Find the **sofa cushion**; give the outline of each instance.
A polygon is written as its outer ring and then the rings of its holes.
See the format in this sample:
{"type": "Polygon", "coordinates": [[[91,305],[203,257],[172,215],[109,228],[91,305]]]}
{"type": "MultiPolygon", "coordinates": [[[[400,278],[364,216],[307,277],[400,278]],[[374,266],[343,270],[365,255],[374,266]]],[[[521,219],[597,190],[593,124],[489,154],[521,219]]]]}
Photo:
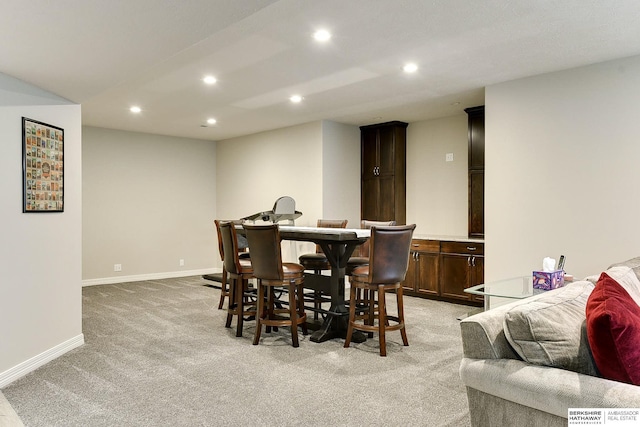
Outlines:
{"type": "Polygon", "coordinates": [[[507,312],[504,319],[504,330],[508,341],[523,360],[529,363],[565,369],[589,375],[598,375],[590,352],[586,332],[585,305],[595,285],[587,281],[578,281],[561,288],[547,292],[541,297],[516,306],[507,312]]]}
{"type": "Polygon", "coordinates": [[[619,275],[620,271],[613,268],[602,274],[586,306],[587,328],[588,338],[596,365],[602,376],[606,378],[631,384],[640,385],[640,318],[640,284],[631,268],[627,268],[627,274],[619,275]]]}

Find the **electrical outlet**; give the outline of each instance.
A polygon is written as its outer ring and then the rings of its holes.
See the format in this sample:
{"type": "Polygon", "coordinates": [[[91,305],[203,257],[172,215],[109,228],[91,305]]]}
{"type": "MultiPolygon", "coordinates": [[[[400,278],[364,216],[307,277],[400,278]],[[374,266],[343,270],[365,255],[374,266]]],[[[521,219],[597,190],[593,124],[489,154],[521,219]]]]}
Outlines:
{"type": "Polygon", "coordinates": [[[114,270],[115,272],[119,272],[122,271],[122,265],[120,264],[114,264],[114,270]]]}
{"type": "Polygon", "coordinates": [[[181,267],[185,265],[185,263],[184,259],[180,259],[179,262],[179,266],[181,266],[181,267]]]}
{"type": "Polygon", "coordinates": [[[452,153],[446,153],[446,161],[449,162],[455,161],[454,160],[454,154],[452,153]]]}

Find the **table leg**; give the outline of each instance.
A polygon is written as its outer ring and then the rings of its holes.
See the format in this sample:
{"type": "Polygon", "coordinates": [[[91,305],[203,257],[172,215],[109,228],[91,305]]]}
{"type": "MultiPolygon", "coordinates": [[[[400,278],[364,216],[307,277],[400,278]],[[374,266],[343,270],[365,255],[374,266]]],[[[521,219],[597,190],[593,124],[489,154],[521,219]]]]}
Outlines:
{"type": "MultiPolygon", "coordinates": [[[[349,312],[345,304],[345,269],[347,261],[357,244],[320,244],[331,266],[330,290],[331,306],[323,323],[320,329],[311,334],[310,340],[314,342],[323,342],[335,338],[346,338],[348,323],[349,312]]],[[[366,335],[360,331],[355,331],[352,335],[352,342],[359,343],[366,341],[366,335]]]]}

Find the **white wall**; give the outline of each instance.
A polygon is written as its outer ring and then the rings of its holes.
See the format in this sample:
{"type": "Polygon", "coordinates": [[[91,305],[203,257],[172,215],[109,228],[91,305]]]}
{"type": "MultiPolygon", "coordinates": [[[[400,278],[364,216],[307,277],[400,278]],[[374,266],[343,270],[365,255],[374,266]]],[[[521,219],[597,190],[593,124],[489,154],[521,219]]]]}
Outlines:
{"type": "MultiPolygon", "coordinates": [[[[354,129],[335,123],[314,122],[251,135],[218,142],[217,159],[217,217],[223,219],[241,218],[251,214],[271,209],[277,198],[285,195],[293,197],[296,202],[296,209],[304,214],[296,220],[296,225],[315,226],[318,218],[331,217],[359,220],[359,166],[355,175],[351,165],[355,162],[359,165],[359,128],[354,129]],[[323,163],[335,155],[340,158],[336,165],[323,163]],[[336,191],[337,183],[341,181],[346,183],[336,191]],[[356,190],[358,195],[355,200],[352,196],[356,190]],[[332,192],[333,196],[325,193],[332,192]]],[[[283,259],[295,261],[297,255],[316,250],[311,243],[297,242],[290,247],[283,245],[283,259]]]]}
{"type": "Polygon", "coordinates": [[[0,387],[5,385],[69,350],[83,344],[81,302],[81,113],[81,107],[0,73],[0,171],[3,201],[0,205],[0,242],[0,332],[0,387]],[[22,213],[22,116],[64,128],[64,213],[22,213]]]}
{"type": "Polygon", "coordinates": [[[216,142],[89,127],[84,127],[83,132],[83,276],[85,284],[109,283],[150,278],[200,274],[211,271],[217,257],[217,240],[212,223],[216,210],[216,142]],[[122,272],[114,272],[114,264],[122,264],[122,272]],[[180,259],[184,260],[184,266],[179,265],[180,259]]]}
{"type": "Polygon", "coordinates": [[[640,193],[637,188],[640,147],[638,140],[638,108],[640,97],[640,56],[490,86],[486,90],[486,163],[485,198],[486,255],[485,273],[488,280],[517,275],[526,275],[540,267],[543,256],[559,257],[563,253],[567,258],[566,271],[580,277],[599,273],[610,264],[640,255],[638,217],[640,209],[640,193]]]}
{"type": "Polygon", "coordinates": [[[360,154],[361,150],[360,143],[360,127],[328,121],[322,121],[322,130],[323,148],[322,155],[322,184],[323,188],[322,197],[322,206],[323,212],[320,218],[333,219],[348,219],[348,228],[359,228],[360,218],[360,179],[361,175],[360,154]]]}
{"type": "Polygon", "coordinates": [[[468,236],[468,131],[467,116],[464,112],[455,116],[410,123],[407,130],[407,224],[417,223],[415,234],[462,236],[468,236]],[[454,153],[454,162],[445,162],[446,153],[454,153]]]}

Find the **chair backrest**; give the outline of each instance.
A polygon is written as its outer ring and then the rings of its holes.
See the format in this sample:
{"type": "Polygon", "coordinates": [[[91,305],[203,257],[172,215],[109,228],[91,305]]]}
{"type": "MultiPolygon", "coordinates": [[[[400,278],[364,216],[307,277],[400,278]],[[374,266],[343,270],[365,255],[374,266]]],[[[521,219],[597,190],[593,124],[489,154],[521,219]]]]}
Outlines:
{"type": "MultiPolygon", "coordinates": [[[[234,224],[242,224],[242,220],[219,220],[215,219],[214,222],[217,234],[218,239],[218,243],[220,256],[222,261],[224,261],[224,256],[222,236],[221,234],[220,225],[223,222],[231,222],[234,224]]],[[[245,252],[248,246],[245,236],[236,236],[238,245],[239,252],[245,252]]]]}
{"type": "Polygon", "coordinates": [[[369,283],[388,284],[402,282],[405,278],[408,267],[410,249],[413,232],[416,227],[415,223],[410,225],[396,226],[375,226],[371,227],[370,247],[369,268],[369,283]]]}
{"type": "Polygon", "coordinates": [[[216,221],[216,225],[219,229],[222,245],[222,259],[225,270],[229,273],[234,274],[239,274],[241,270],[238,252],[239,252],[237,234],[235,229],[235,225],[233,221],[216,221]]]}
{"type": "Polygon", "coordinates": [[[243,224],[245,229],[250,251],[254,277],[266,280],[283,280],[284,278],[282,263],[281,245],[281,241],[278,224],[260,225],[253,225],[243,224]]]}
{"type": "MultiPolygon", "coordinates": [[[[321,219],[317,219],[317,227],[332,228],[345,228],[349,220],[339,220],[321,219]]],[[[316,253],[324,253],[320,245],[316,245],[316,253]]]]}
{"type": "MultiPolygon", "coordinates": [[[[373,226],[395,226],[397,222],[393,220],[389,221],[381,221],[361,220],[360,229],[369,229],[373,226]]],[[[357,251],[357,256],[368,258],[370,253],[370,244],[368,240],[367,240],[357,248],[358,252],[357,251]]]]}

